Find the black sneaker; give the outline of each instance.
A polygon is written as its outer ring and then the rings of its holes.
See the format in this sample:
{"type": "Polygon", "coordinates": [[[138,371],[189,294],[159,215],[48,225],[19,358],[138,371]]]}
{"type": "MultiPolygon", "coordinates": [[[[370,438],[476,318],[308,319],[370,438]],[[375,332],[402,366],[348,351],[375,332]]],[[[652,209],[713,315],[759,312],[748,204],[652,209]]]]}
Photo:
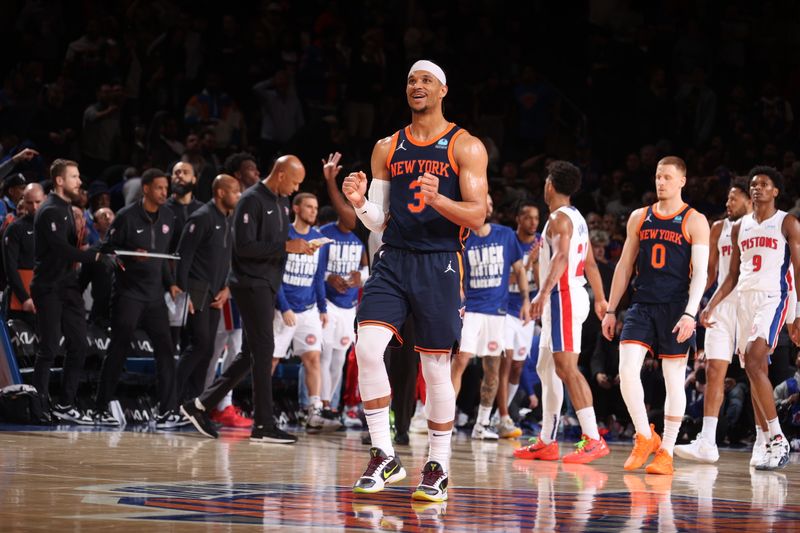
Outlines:
{"type": "Polygon", "coordinates": [[[110,427],[120,427],[120,423],[107,408],[97,411],[94,416],[94,421],[95,425],[110,427]]]}
{"type": "Polygon", "coordinates": [[[399,459],[395,456],[387,456],[385,452],[379,448],[373,447],[369,449],[371,457],[366,469],[360,478],[356,482],[353,487],[354,493],[372,494],[383,490],[386,484],[396,483],[402,480],[406,477],[406,471],[403,467],[399,459]]]}
{"type": "Polygon", "coordinates": [[[183,426],[188,425],[189,421],[179,411],[171,410],[157,416],[155,427],[158,429],[176,429],[183,426]]]}
{"type": "Polygon", "coordinates": [[[405,433],[396,433],[396,434],[394,438],[394,443],[398,445],[409,445],[410,440],[409,435],[407,432],[405,433]]]}
{"type": "Polygon", "coordinates": [[[181,405],[180,411],[199,432],[204,435],[211,438],[218,438],[218,433],[213,423],[210,419],[206,410],[200,409],[197,405],[197,399],[193,399],[181,405]]]}
{"type": "Polygon", "coordinates": [[[72,405],[67,405],[55,404],[51,411],[53,417],[61,421],[66,421],[81,425],[93,425],[94,421],[91,416],[72,405]]]}
{"type": "Polygon", "coordinates": [[[412,499],[434,502],[442,502],[447,500],[448,476],[443,470],[441,465],[435,461],[428,461],[425,465],[422,472],[422,480],[412,495],[412,499]]]}
{"type": "Polygon", "coordinates": [[[250,439],[251,442],[268,443],[292,444],[298,441],[296,436],[286,432],[276,427],[272,427],[268,428],[262,425],[260,425],[253,428],[250,439]]]}

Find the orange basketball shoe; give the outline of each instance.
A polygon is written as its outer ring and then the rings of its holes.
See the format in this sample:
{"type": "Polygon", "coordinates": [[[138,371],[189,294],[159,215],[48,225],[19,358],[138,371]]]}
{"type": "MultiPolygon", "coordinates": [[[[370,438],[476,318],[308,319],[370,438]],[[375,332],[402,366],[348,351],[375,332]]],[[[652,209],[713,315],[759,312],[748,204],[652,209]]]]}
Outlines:
{"type": "Polygon", "coordinates": [[[624,463],[624,470],[635,470],[643,466],[651,454],[655,453],[661,447],[661,439],[655,431],[653,423],[649,425],[652,433],[651,438],[648,439],[637,433],[635,436],[634,445],[630,455],[624,463]]]}
{"type": "Polygon", "coordinates": [[[598,439],[590,439],[587,435],[582,435],[581,440],[575,445],[576,449],[572,453],[565,455],[562,459],[564,463],[573,463],[586,464],[609,454],[610,450],[602,436],[598,439]]]}
{"type": "Polygon", "coordinates": [[[673,466],[673,458],[666,450],[659,448],[652,463],[647,466],[645,470],[647,474],[672,475],[674,471],[673,466]]]}
{"type": "Polygon", "coordinates": [[[210,416],[211,420],[225,427],[242,428],[248,428],[253,426],[253,420],[245,416],[236,408],[232,405],[228,405],[226,408],[220,411],[215,409],[211,412],[210,416]]]}
{"type": "Polygon", "coordinates": [[[531,445],[514,450],[514,458],[532,460],[557,461],[559,458],[559,449],[558,444],[555,440],[548,444],[546,444],[539,438],[533,438],[531,445]]]}

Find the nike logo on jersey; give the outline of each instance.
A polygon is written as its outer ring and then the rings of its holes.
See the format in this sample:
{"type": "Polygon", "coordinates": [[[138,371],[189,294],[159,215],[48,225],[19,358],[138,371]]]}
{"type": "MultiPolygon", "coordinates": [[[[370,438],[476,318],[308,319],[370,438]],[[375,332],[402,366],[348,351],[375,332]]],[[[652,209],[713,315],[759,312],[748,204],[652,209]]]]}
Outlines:
{"type": "Polygon", "coordinates": [[[267,215],[271,215],[274,211],[275,210],[267,210],[266,213],[267,215]]]}
{"type": "Polygon", "coordinates": [[[144,229],[136,229],[136,233],[139,234],[143,233],[144,231],[144,229]]]}
{"type": "Polygon", "coordinates": [[[401,140],[399,145],[396,147],[395,152],[402,150],[406,150],[407,152],[407,148],[404,145],[405,139],[404,139],[402,140],[401,140]]]}
{"type": "Polygon", "coordinates": [[[32,231],[27,231],[28,236],[29,235],[31,235],[35,232],[31,230],[32,231]]]}
{"type": "Polygon", "coordinates": [[[455,273],[455,271],[452,267],[452,263],[450,260],[446,269],[444,272],[444,273],[453,272],[455,273]]]}
{"type": "Polygon", "coordinates": [[[219,225],[215,225],[215,229],[217,229],[217,230],[221,228],[221,226],[219,225]]]}

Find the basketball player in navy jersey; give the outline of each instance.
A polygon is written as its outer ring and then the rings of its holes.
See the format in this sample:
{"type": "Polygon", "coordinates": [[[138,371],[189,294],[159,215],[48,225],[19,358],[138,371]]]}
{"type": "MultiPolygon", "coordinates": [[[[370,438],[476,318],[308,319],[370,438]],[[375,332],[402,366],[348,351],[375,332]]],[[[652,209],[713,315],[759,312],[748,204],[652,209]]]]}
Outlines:
{"type": "Polygon", "coordinates": [[[411,125],[377,142],[371,160],[372,178],[367,199],[367,175],[363,172],[351,173],[344,181],[342,190],[367,228],[374,232],[383,231],[383,245],[376,257],[373,272],[366,284],[357,316],[358,327],[356,349],[359,385],[372,443],[371,457],[366,469],[354,486],[355,493],[374,493],[405,478],[406,473],[392,446],[389,421],[390,385],[383,360],[384,350],[393,337],[401,343],[400,330],[409,314],[413,315],[416,338],[415,350],[420,353],[423,374],[428,388],[425,410],[428,421],[430,448],[421,481],[411,497],[418,500],[440,502],[447,499],[448,474],[451,434],[455,409],[455,395],[450,376],[450,356],[460,337],[461,323],[459,315],[463,276],[461,252],[469,228],[478,228],[485,222],[487,189],[487,153],[481,141],[444,118],[441,104],[448,91],[445,74],[440,67],[423,59],[412,66],[407,77],[406,94],[412,117],[411,125]]]}
{"type": "Polygon", "coordinates": [[[780,426],[773,397],[773,389],[768,377],[769,356],[775,348],[778,335],[787,319],[794,322],[790,332],[793,342],[800,343],[800,308],[788,293],[800,291],[794,284],[800,274],[800,223],[796,217],[776,208],[775,200],[783,189],[783,176],[773,167],[760,166],[752,169],[749,174],[753,212],[741,218],[732,228],[731,239],[734,244],[728,274],[701,314],[701,322],[707,327],[713,326],[717,306],[736,288],[739,300],[737,315],[738,327],[737,342],[739,352],[744,354],[744,367],[751,385],[751,393],[761,418],[767,421],[769,437],[760,463],[754,466],[758,470],[773,470],[784,468],[789,460],[790,446],[780,426]]]}
{"type": "Polygon", "coordinates": [[[706,285],[709,250],[709,228],[706,218],[683,202],[681,191],[686,182],[686,165],[682,159],[670,156],[660,160],[657,166],[655,180],[658,203],[635,210],[628,219],[626,240],[613,278],[608,309],[602,323],[603,334],[609,340],[613,339],[616,322],[615,312],[635,267],[633,303],[626,315],[620,338],[620,384],[621,392],[636,430],[633,450],[623,466],[627,470],[639,469],[654,452],[655,459],[646,469],[647,474],[673,474],[673,450],[686,405],[684,382],[689,349],[694,345],[695,316],[706,285]],[[664,433],[663,442],[648,422],[640,373],[647,351],[661,359],[666,391],[664,433]]]}

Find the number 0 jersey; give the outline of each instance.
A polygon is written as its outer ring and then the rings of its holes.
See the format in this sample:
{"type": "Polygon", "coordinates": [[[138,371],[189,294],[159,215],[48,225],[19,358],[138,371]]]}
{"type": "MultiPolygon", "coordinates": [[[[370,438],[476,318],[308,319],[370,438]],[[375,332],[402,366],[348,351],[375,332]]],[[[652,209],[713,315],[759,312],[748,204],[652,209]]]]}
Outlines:
{"type": "Polygon", "coordinates": [[[660,215],[654,210],[655,204],[646,208],[641,216],[638,233],[639,241],[639,250],[636,266],[636,276],[633,282],[633,303],[667,303],[687,301],[691,272],[691,241],[686,230],[686,222],[694,211],[686,203],[676,212],[667,216],[660,215]]]}
{"type": "Polygon", "coordinates": [[[759,224],[753,213],[742,217],[737,244],[740,249],[740,273],[737,285],[738,291],[756,291],[776,293],[781,293],[784,298],[787,291],[792,289],[792,275],[789,246],[782,232],[782,225],[787,213],[779,209],[774,215],[759,224]]]}
{"type": "MultiPolygon", "coordinates": [[[[552,292],[562,292],[577,287],[583,287],[587,281],[584,275],[584,267],[586,256],[589,250],[588,228],[584,218],[574,206],[564,206],[555,211],[567,215],[572,223],[572,232],[569,249],[568,264],[564,272],[552,292]]],[[[554,245],[547,233],[550,222],[549,218],[542,232],[541,247],[539,258],[539,274],[540,284],[544,282],[547,275],[552,257],[555,253],[554,245]]]]}
{"type": "Polygon", "coordinates": [[[413,139],[409,126],[393,134],[386,165],[389,171],[390,183],[389,219],[383,235],[383,243],[399,249],[428,252],[461,251],[469,230],[449,221],[434,209],[426,205],[421,190],[419,178],[427,172],[439,177],[438,193],[456,201],[461,201],[458,166],[455,161],[453,149],[456,138],[466,131],[452,123],[435,139],[424,142],[413,139]]]}

